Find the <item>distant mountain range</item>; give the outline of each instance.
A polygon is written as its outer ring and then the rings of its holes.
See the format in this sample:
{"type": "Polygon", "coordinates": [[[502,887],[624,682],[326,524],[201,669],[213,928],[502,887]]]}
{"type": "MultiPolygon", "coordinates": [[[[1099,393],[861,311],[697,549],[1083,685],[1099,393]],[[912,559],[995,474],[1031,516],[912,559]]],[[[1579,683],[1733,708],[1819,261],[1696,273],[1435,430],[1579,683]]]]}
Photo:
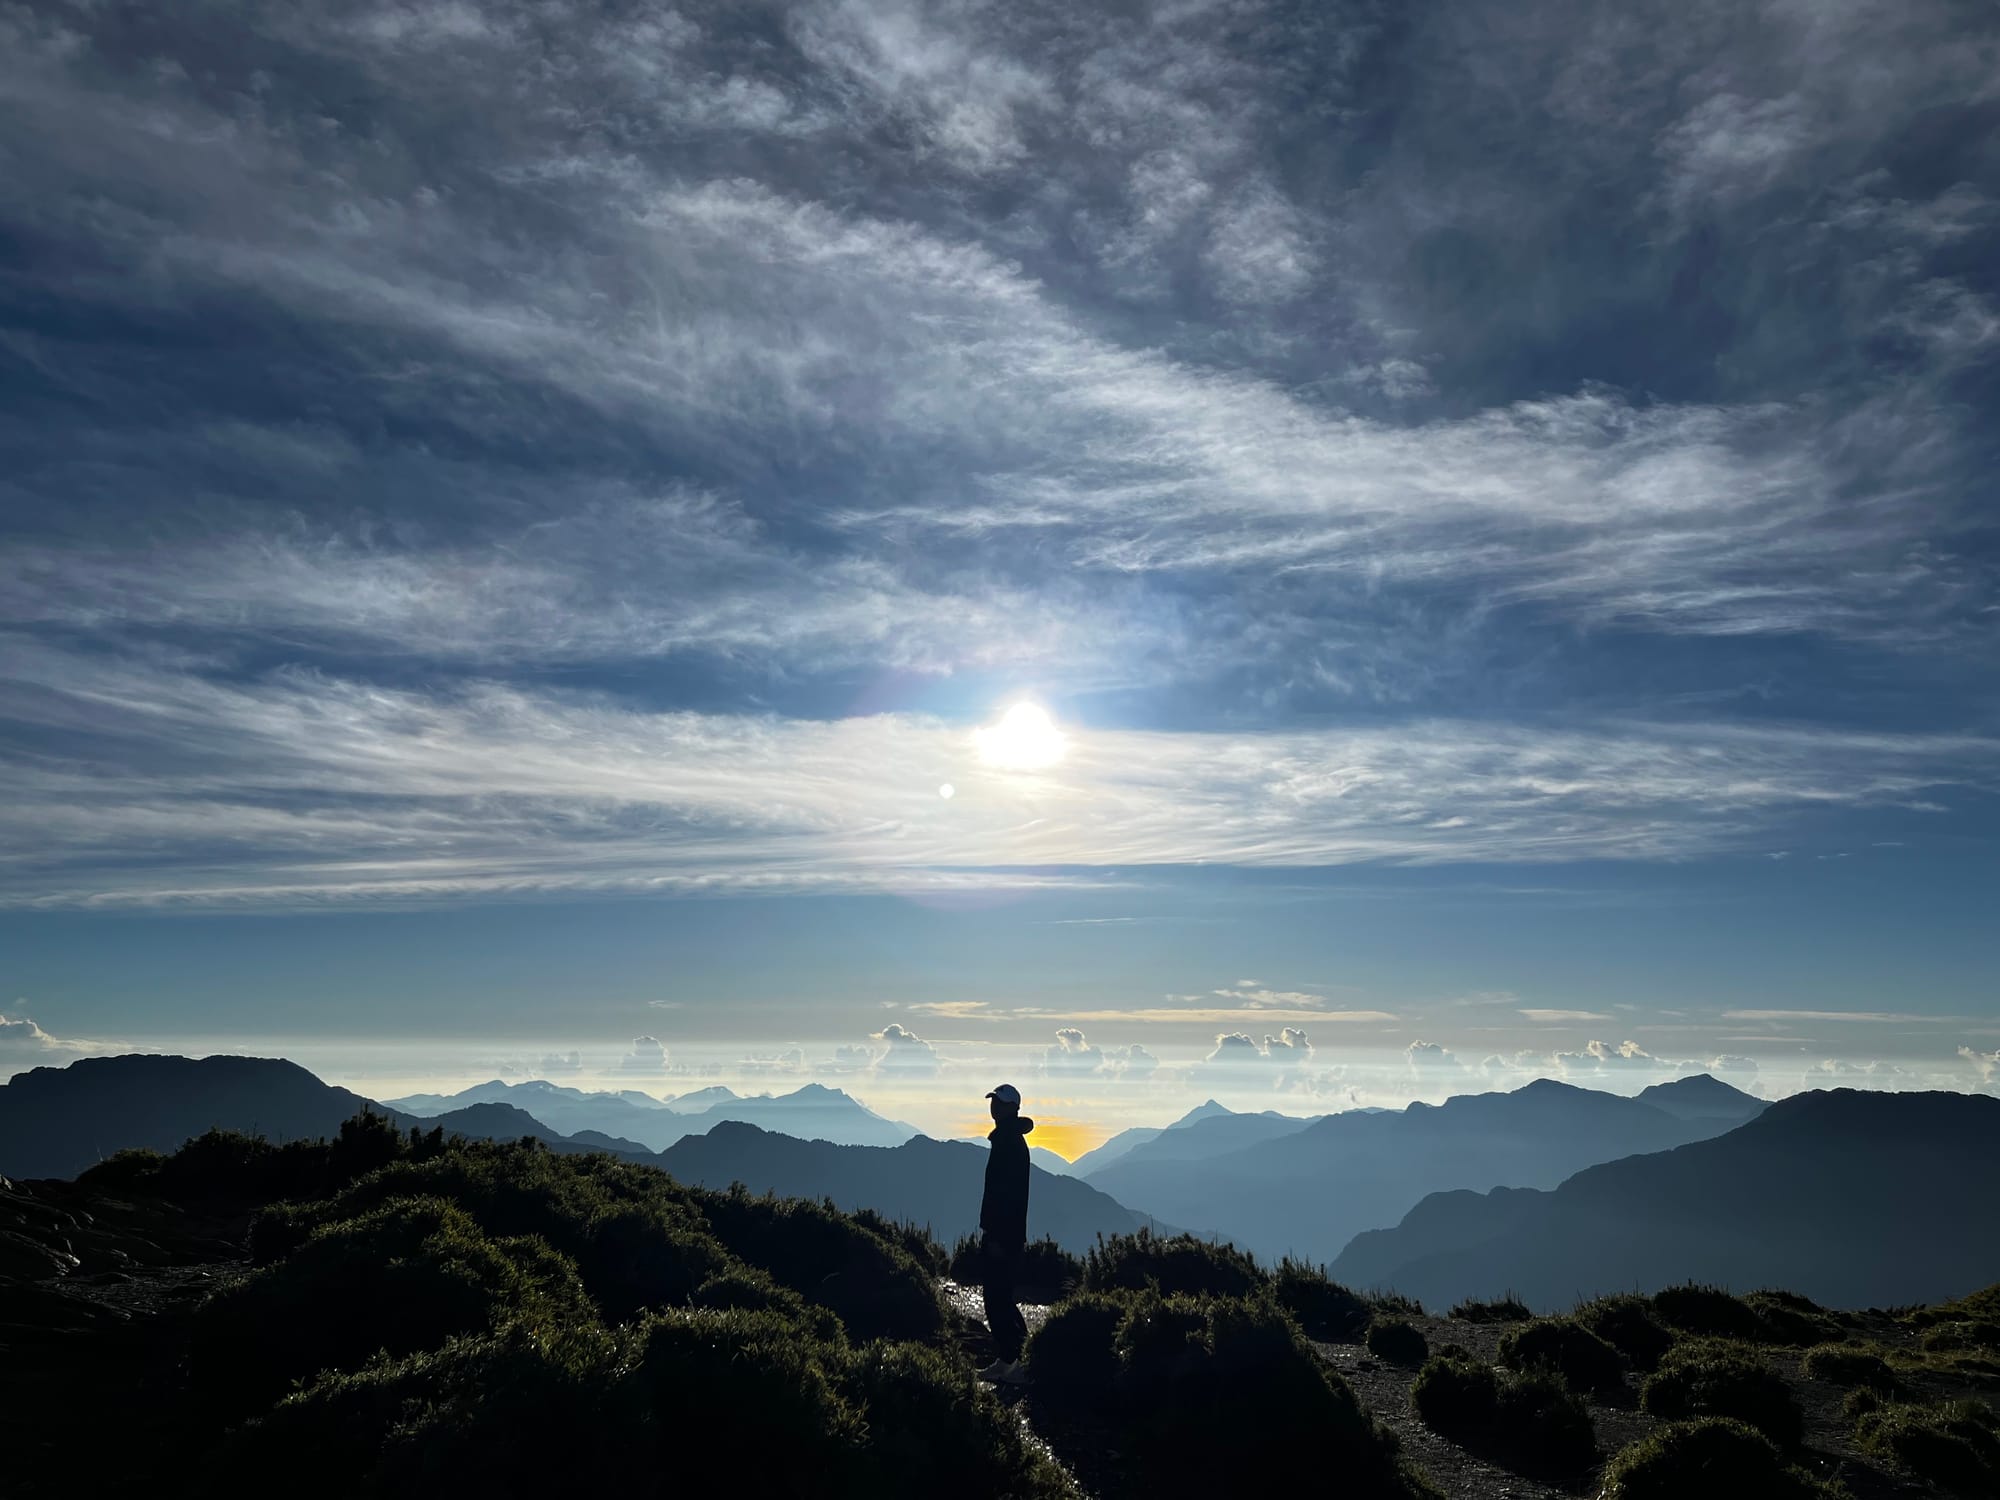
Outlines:
{"type": "MultiPolygon", "coordinates": [[[[984,1143],[916,1137],[894,1147],[843,1146],[821,1141],[804,1141],[737,1122],[721,1122],[702,1135],[685,1137],[654,1160],[682,1182],[723,1189],[739,1181],[752,1191],[787,1197],[827,1198],[844,1211],[866,1206],[897,1220],[926,1224],[945,1246],[977,1229],[988,1147],[984,1143]]],[[[1152,1222],[1086,1182],[1032,1166],[1028,1226],[1031,1237],[1051,1237],[1075,1252],[1089,1248],[1100,1234],[1129,1233],[1152,1222]]]]}
{"type": "Polygon", "coordinates": [[[1211,1098],[1166,1127],[1138,1127],[1122,1131],[1097,1148],[1078,1157],[1071,1167],[1073,1174],[1087,1177],[1119,1161],[1197,1159],[1219,1154],[1302,1129],[1319,1117],[1289,1117],[1270,1111],[1252,1114],[1235,1112],[1211,1098]]]}
{"type": "Polygon", "coordinates": [[[648,1150],[661,1151],[689,1134],[701,1134],[722,1121],[740,1121],[804,1139],[821,1139],[849,1145],[894,1146],[919,1133],[915,1127],[879,1116],[843,1091],[811,1083],[788,1094],[742,1097],[719,1085],[665,1101],[632,1091],[612,1092],[587,1091],[538,1080],[513,1084],[494,1079],[451,1095],[418,1094],[386,1101],[391,1108],[426,1118],[473,1103],[504,1103],[522,1109],[553,1130],[569,1135],[593,1133],[639,1143],[648,1150]]]}
{"type": "Polygon", "coordinates": [[[1631,1098],[1542,1079],[1512,1092],[1457,1096],[1436,1107],[1416,1102],[1403,1111],[1349,1112],[1326,1116],[1255,1143],[1211,1155],[1145,1157],[1140,1150],[1175,1150],[1166,1135],[1239,1128],[1230,1122],[1255,1117],[1219,1115],[1175,1127],[1087,1174],[1089,1182],[1131,1207],[1202,1232],[1217,1232],[1266,1259],[1289,1253],[1317,1261],[1331,1260],[1355,1234],[1396,1222],[1428,1194],[1458,1188],[1553,1187],[1582,1168],[1627,1155],[1664,1150],[1721,1133],[1761,1112],[1765,1103],[1706,1076],[1655,1085],[1631,1098]]]}
{"type": "Polygon", "coordinates": [[[1794,1095],[1726,1134],[1658,1153],[1611,1161],[1576,1173],[1552,1191],[1447,1192],[1424,1198],[1396,1227],[1358,1235],[1332,1267],[1337,1278],[1360,1286],[1389,1286],[1434,1305],[1511,1291],[1539,1309],[1562,1308],[1582,1296],[1611,1291],[1650,1291],[1691,1279],[1746,1290],[1776,1285],[1837,1307],[1921,1303],[1965,1294],[2000,1275],[2000,1197],[1991,1186],[2000,1154],[2000,1099],[1973,1094],[1836,1091],[1794,1095]]]}
{"type": "MultiPolygon", "coordinates": [[[[119,1149],[137,1147],[168,1152],[214,1126],[258,1134],[276,1142],[333,1136],[345,1120],[367,1109],[408,1128],[419,1118],[328,1083],[288,1060],[217,1055],[205,1058],[133,1054],[82,1059],[62,1068],[35,1068],[0,1086],[0,1175],[24,1178],[69,1178],[119,1149]]],[[[572,1140],[512,1104],[481,1101],[422,1119],[423,1126],[477,1139],[540,1138],[559,1151],[604,1150],[627,1156],[647,1157],[646,1148],[632,1140],[606,1136],[588,1141],[572,1140]]]]}

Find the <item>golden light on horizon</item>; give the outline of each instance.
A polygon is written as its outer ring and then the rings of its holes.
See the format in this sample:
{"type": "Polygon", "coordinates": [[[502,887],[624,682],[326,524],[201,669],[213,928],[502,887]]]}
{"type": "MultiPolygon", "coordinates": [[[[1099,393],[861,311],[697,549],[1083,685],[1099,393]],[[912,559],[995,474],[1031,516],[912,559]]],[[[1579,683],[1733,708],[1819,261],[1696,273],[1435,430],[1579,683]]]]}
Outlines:
{"type": "MultiPolygon", "coordinates": [[[[1109,1140],[1112,1132],[1101,1125],[1064,1116],[1037,1113],[1029,1100],[1024,1112],[1035,1121],[1035,1129],[1027,1138],[1029,1146],[1049,1150],[1069,1162],[1109,1140]]],[[[959,1136],[983,1138],[992,1128],[992,1120],[986,1117],[966,1118],[955,1131],[959,1136]]]]}
{"type": "Polygon", "coordinates": [[[1024,700],[1009,707],[997,722],[973,732],[974,745],[981,760],[987,765],[1006,770],[1042,770],[1059,762],[1068,751],[1068,738],[1058,727],[1049,712],[1039,704],[1024,700]]]}

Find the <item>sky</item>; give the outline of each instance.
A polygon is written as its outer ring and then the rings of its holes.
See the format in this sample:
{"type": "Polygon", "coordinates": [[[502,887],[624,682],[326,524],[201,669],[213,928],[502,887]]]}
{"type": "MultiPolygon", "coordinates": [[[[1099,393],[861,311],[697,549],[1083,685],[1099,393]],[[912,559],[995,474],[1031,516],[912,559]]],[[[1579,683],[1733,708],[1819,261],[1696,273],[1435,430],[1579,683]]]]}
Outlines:
{"type": "Polygon", "coordinates": [[[668,4],[565,0],[187,0],[166,8],[49,0],[0,13],[0,1072],[122,1049],[277,1051],[378,1093],[531,1075],[656,1088],[832,1082],[930,1130],[975,1128],[982,1092],[1005,1076],[1076,1140],[1200,1101],[1305,1113],[1558,1077],[1621,1089],[1704,1068],[1770,1096],[1828,1083],[1995,1089],[2000,645],[2000,24],[1987,6],[1934,0],[1650,3],[668,4]]]}

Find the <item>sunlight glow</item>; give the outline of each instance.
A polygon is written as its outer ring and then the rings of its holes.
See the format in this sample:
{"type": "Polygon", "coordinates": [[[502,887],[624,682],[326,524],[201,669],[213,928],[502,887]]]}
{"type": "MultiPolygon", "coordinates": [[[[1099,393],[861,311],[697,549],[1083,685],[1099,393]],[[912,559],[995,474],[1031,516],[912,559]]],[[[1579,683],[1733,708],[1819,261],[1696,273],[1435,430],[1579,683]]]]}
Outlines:
{"type": "Polygon", "coordinates": [[[1030,700],[1013,704],[995,724],[974,731],[973,740],[981,760],[990,766],[1011,770],[1041,770],[1053,765],[1062,759],[1068,748],[1068,738],[1058,728],[1047,710],[1030,700]]]}

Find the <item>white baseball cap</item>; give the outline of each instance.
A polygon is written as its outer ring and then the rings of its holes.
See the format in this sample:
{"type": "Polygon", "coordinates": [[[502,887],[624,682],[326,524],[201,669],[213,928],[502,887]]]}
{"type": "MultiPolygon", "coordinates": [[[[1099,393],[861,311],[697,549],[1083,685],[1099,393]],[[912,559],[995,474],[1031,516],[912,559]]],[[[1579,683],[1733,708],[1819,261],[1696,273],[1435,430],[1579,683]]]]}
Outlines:
{"type": "Polygon", "coordinates": [[[985,1097],[997,1100],[1003,1103],[1017,1107],[1021,1104],[1021,1096],[1019,1090],[1010,1084],[1001,1084],[994,1090],[988,1093],[985,1097]]]}

